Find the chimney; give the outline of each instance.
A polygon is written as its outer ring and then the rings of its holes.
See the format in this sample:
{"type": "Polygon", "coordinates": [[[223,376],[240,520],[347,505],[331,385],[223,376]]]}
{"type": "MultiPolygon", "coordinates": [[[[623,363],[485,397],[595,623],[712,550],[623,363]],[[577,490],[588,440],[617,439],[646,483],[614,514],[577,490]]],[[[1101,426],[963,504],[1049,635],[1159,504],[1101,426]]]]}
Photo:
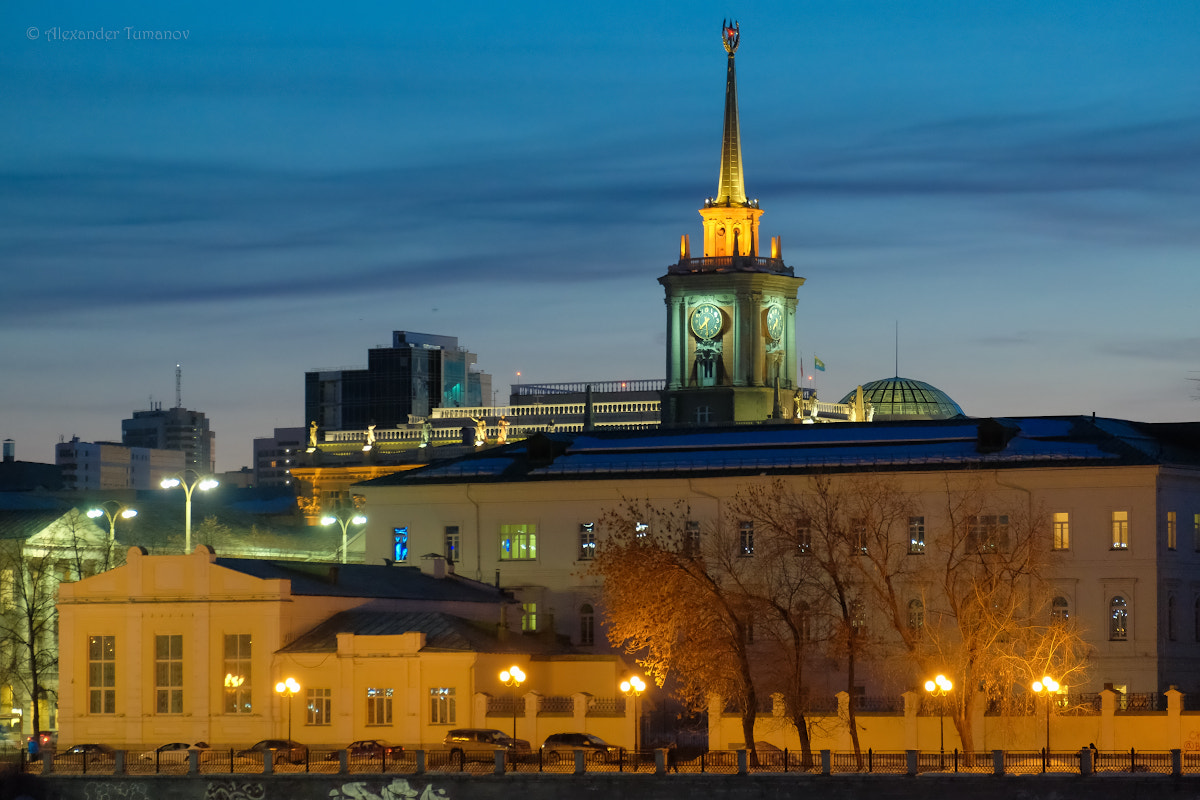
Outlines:
{"type": "Polygon", "coordinates": [[[10,463],[15,461],[15,442],[11,439],[5,439],[3,442],[3,462],[10,463]]]}

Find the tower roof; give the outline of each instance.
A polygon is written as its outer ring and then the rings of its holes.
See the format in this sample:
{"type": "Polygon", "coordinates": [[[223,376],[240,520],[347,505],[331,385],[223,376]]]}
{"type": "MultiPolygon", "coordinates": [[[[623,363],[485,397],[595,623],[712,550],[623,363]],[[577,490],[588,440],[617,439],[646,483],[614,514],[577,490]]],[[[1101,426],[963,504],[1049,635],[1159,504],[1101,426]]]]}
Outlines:
{"type": "Polygon", "coordinates": [[[714,205],[748,206],[743,177],[740,142],[735,64],[735,54],[740,41],[740,28],[738,23],[725,21],[722,26],[722,40],[727,54],[727,73],[722,150],[718,188],[714,205]]]}
{"type": "MultiPolygon", "coordinates": [[[[874,420],[879,421],[948,419],[965,415],[960,406],[943,391],[923,381],[898,377],[871,381],[862,385],[865,400],[870,401],[874,409],[874,420]]],[[[840,402],[853,404],[856,390],[846,395],[840,402]]]]}

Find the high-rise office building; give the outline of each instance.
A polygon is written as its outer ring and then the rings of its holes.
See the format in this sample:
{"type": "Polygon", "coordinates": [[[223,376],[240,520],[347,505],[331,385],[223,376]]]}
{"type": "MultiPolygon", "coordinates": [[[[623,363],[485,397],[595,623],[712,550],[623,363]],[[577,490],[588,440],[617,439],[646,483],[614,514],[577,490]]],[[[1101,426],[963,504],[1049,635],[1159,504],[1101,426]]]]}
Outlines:
{"type": "Polygon", "coordinates": [[[209,429],[209,422],[203,413],[178,407],[163,410],[160,405],[149,410],[135,411],[132,418],[122,420],[122,442],[125,446],[184,451],[185,468],[204,474],[211,474],[215,469],[215,433],[209,429]]]}

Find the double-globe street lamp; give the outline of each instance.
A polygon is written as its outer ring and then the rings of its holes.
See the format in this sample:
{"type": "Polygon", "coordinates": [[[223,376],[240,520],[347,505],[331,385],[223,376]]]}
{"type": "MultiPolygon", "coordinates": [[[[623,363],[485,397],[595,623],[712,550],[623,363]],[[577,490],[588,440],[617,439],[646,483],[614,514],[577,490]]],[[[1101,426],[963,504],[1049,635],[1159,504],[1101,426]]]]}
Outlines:
{"type": "Polygon", "coordinates": [[[952,682],[942,674],[938,674],[934,679],[925,682],[924,687],[931,697],[940,698],[939,713],[940,746],[939,769],[944,769],[944,717],[946,697],[953,687],[952,682]]]}
{"type": "Polygon", "coordinates": [[[619,684],[620,691],[628,698],[632,698],[634,707],[635,726],[634,730],[633,749],[635,760],[635,770],[638,751],[638,730],[640,726],[640,716],[638,704],[639,698],[646,688],[645,682],[639,676],[635,675],[619,684]]]}
{"type": "Polygon", "coordinates": [[[327,526],[339,522],[342,533],[341,563],[347,563],[348,536],[347,531],[349,525],[362,525],[367,522],[367,518],[363,515],[355,513],[353,514],[339,512],[336,514],[328,514],[322,517],[320,521],[322,525],[327,526]]]}
{"type": "Polygon", "coordinates": [[[279,682],[275,685],[275,690],[280,696],[288,698],[288,728],[287,735],[289,748],[291,747],[292,729],[292,699],[300,690],[302,686],[293,678],[289,677],[283,681],[279,682]]]}
{"type": "Polygon", "coordinates": [[[109,500],[101,503],[96,507],[90,509],[85,513],[89,518],[96,519],[102,516],[106,517],[109,524],[109,533],[108,542],[109,558],[111,558],[111,551],[115,541],[115,530],[116,520],[119,518],[128,520],[136,516],[138,511],[115,500],[109,500]]]}
{"type": "MultiPolygon", "coordinates": [[[[506,686],[513,688],[519,689],[522,683],[526,680],[527,676],[517,665],[513,665],[509,669],[502,671],[499,675],[500,681],[506,686]]],[[[513,710],[513,739],[516,740],[517,736],[517,702],[520,696],[515,693],[512,706],[513,710]]]]}
{"type": "Polygon", "coordinates": [[[1046,700],[1046,743],[1043,761],[1043,773],[1047,768],[1050,750],[1050,724],[1051,708],[1053,701],[1053,695],[1057,693],[1061,687],[1059,683],[1047,674],[1041,680],[1032,682],[1032,689],[1035,695],[1044,695],[1046,700]]]}
{"type": "Polygon", "coordinates": [[[185,553],[191,553],[191,513],[192,493],[197,487],[202,491],[208,491],[218,486],[219,482],[211,477],[205,477],[196,471],[189,468],[180,473],[162,480],[160,486],[165,489],[169,489],[179,486],[183,487],[185,495],[185,553]],[[189,472],[193,477],[189,482],[188,478],[189,472]]]}

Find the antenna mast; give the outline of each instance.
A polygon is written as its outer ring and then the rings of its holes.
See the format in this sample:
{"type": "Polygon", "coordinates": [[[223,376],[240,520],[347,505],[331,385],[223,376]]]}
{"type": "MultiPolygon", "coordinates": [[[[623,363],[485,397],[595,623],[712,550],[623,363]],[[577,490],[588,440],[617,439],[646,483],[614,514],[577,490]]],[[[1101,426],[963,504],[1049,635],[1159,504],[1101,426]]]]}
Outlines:
{"type": "Polygon", "coordinates": [[[899,378],[898,361],[898,319],[895,322],[895,376],[899,378]]]}
{"type": "Polygon", "coordinates": [[[177,363],[175,370],[175,408],[182,408],[181,395],[181,365],[177,363]]]}

